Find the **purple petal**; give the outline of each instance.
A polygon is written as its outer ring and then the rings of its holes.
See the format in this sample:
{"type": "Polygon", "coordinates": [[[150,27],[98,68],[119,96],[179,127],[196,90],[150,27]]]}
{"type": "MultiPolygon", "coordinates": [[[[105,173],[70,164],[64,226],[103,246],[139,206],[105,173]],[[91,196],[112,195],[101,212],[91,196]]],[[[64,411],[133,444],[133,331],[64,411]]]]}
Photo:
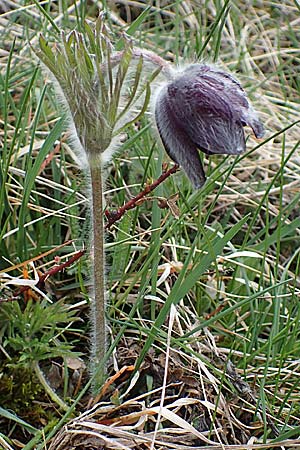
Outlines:
{"type": "Polygon", "coordinates": [[[170,108],[163,91],[162,91],[156,102],[155,115],[157,126],[160,136],[166,151],[172,160],[174,161],[182,167],[195,188],[199,188],[203,186],[205,182],[205,175],[197,147],[190,139],[185,132],[177,122],[172,110],[170,108]]]}
{"type": "Polygon", "coordinates": [[[245,151],[246,146],[243,126],[248,125],[252,128],[256,137],[262,137],[264,133],[264,128],[248,101],[246,95],[238,81],[231,75],[222,71],[218,68],[206,65],[194,64],[181,73],[178,77],[163,88],[158,97],[155,110],[156,120],[160,135],[166,150],[172,159],[182,166],[194,185],[199,187],[204,181],[204,174],[201,162],[197,153],[197,148],[208,154],[239,154],[245,151]]]}

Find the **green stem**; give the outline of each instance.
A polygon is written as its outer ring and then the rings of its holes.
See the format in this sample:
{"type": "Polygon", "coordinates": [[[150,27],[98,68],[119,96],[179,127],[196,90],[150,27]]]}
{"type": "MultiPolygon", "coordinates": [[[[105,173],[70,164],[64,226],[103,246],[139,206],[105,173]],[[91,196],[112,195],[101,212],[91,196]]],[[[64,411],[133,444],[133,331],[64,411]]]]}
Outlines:
{"type": "Polygon", "coordinates": [[[104,237],[103,214],[103,200],[102,177],[102,170],[100,161],[90,161],[90,169],[92,193],[92,203],[93,235],[92,243],[93,253],[93,277],[94,297],[91,306],[91,316],[93,329],[92,334],[91,365],[94,393],[96,393],[103,384],[105,377],[105,369],[104,360],[106,352],[106,331],[105,308],[105,288],[104,265],[104,237]]]}
{"type": "Polygon", "coordinates": [[[48,383],[42,371],[39,366],[38,362],[34,361],[33,363],[33,367],[37,377],[42,386],[53,402],[57,404],[62,410],[67,411],[69,408],[67,404],[55,393],[48,383]]]}

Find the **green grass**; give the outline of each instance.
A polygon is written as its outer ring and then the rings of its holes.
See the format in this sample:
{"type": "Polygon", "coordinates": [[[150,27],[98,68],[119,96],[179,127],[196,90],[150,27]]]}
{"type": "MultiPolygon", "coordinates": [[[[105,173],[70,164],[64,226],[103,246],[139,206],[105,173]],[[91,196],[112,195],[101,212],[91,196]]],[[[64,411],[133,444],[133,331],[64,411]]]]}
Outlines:
{"type": "MultiPolygon", "coordinates": [[[[299,446],[300,395],[299,376],[300,345],[299,278],[300,254],[299,73],[299,6],[296,1],[272,2],[203,1],[200,8],[191,1],[178,0],[148,7],[149,2],[120,2],[113,8],[110,2],[103,2],[103,9],[107,10],[107,23],[117,47],[121,45],[120,33],[126,31],[135,43],[181,65],[199,58],[216,62],[236,73],[265,125],[268,134],[260,143],[249,137],[245,154],[238,158],[218,156],[203,159],[209,178],[201,191],[195,192],[181,171],[168,179],[141,204],[129,212],[107,232],[106,244],[109,336],[107,358],[110,376],[123,367],[135,365],[135,371],[128,371],[114,382],[101,400],[109,402],[86,416],[90,429],[77,419],[88,406],[90,385],[88,368],[90,267],[88,252],[72,265],[50,277],[36,290],[35,277],[64,262],[88,244],[90,232],[89,193],[67,135],[67,128],[49,76],[42,71],[29,46],[36,47],[38,32],[52,43],[61,29],[84,31],[84,19],[95,20],[98,13],[96,6],[88,2],[11,2],[0,7],[0,143],[0,274],[1,292],[0,315],[0,448],[18,448],[20,441],[25,449],[78,448],[91,430],[97,434],[98,446],[102,445],[101,434],[118,443],[122,436],[128,448],[139,448],[125,432],[131,433],[133,438],[152,439],[158,417],[149,411],[163,403],[174,414],[168,416],[163,408],[156,437],[160,443],[166,433],[174,444],[191,448],[206,444],[194,430],[216,443],[244,445],[252,436],[257,444],[270,441],[295,440],[290,446],[299,446]],[[134,431],[138,419],[120,423],[111,429],[107,421],[134,412],[146,420],[134,431]],[[160,209],[158,198],[170,199],[178,191],[178,217],[169,209],[160,209]],[[226,371],[227,357],[233,363],[240,378],[230,377],[226,371]],[[72,445],[62,426],[71,419],[68,428],[78,433],[72,445]],[[27,275],[32,280],[30,293],[18,292],[27,275]],[[242,392],[242,382],[247,382],[252,391],[242,392]],[[180,436],[179,429],[189,433],[185,442],[180,436]],[[193,429],[184,428],[183,418],[193,429]],[[63,437],[65,447],[57,447],[63,437]]],[[[158,177],[166,157],[150,124],[150,111],[129,129],[119,152],[107,168],[106,201],[108,210],[117,208],[142,190],[145,183],[158,177]]]]}

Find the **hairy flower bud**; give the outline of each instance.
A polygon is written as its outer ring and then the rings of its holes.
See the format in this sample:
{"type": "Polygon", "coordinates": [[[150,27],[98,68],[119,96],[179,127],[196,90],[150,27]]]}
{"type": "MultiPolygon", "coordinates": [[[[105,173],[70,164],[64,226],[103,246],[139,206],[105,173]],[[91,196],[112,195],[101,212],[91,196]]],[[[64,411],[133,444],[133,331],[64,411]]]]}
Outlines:
{"type": "Polygon", "coordinates": [[[246,147],[243,127],[249,125],[258,139],[264,136],[264,128],[248,101],[245,93],[238,81],[231,75],[214,66],[195,64],[188,67],[174,79],[162,88],[157,98],[155,108],[155,117],[158,130],[163,144],[170,157],[183,168],[195,188],[200,188],[205,182],[205,175],[199,155],[198,149],[209,155],[214,154],[239,154],[245,151],[246,147]]]}

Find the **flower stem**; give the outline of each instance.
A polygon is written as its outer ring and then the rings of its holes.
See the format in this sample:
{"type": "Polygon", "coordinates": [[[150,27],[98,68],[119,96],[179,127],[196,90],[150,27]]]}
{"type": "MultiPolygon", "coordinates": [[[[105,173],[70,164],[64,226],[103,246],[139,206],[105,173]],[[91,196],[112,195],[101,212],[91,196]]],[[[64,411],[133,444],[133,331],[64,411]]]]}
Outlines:
{"type": "Polygon", "coordinates": [[[92,195],[93,241],[92,239],[93,257],[93,265],[94,297],[91,306],[92,331],[91,356],[91,369],[93,380],[94,394],[101,387],[105,379],[105,366],[104,362],[106,351],[106,331],[105,308],[105,298],[104,253],[104,238],[103,215],[103,200],[102,177],[102,169],[99,161],[99,164],[91,163],[90,168],[92,195]]]}

